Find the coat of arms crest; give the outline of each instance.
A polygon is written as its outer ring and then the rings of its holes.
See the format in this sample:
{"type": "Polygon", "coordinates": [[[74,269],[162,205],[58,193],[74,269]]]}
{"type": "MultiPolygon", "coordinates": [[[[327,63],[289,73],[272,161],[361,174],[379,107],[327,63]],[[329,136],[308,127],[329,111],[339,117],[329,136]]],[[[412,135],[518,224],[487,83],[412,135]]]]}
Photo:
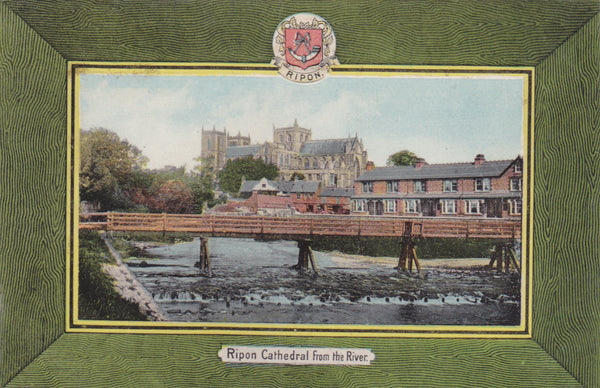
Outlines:
{"type": "Polygon", "coordinates": [[[319,81],[325,78],[331,65],[339,64],[335,56],[336,43],[332,28],[324,19],[317,15],[306,13],[289,16],[277,27],[273,39],[273,49],[275,57],[272,63],[278,66],[280,74],[292,82],[309,83],[319,81]]]}

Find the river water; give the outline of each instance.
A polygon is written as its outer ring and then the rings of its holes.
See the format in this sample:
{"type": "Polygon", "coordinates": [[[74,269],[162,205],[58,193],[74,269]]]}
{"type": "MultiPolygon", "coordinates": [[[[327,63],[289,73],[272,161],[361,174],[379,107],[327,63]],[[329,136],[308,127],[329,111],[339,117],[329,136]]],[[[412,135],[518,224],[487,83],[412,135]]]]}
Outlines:
{"type": "Polygon", "coordinates": [[[200,240],[146,249],[155,259],[131,260],[127,262],[132,272],[153,297],[170,321],[189,322],[233,322],[397,325],[403,324],[444,325],[518,325],[520,320],[520,282],[517,274],[500,274],[488,271],[463,269],[425,269],[421,277],[398,272],[389,264],[379,263],[375,260],[336,260],[336,253],[314,252],[319,274],[299,273],[289,267],[297,263],[298,249],[294,241],[261,242],[250,239],[209,238],[209,246],[212,276],[203,276],[194,264],[199,260],[200,240]]]}

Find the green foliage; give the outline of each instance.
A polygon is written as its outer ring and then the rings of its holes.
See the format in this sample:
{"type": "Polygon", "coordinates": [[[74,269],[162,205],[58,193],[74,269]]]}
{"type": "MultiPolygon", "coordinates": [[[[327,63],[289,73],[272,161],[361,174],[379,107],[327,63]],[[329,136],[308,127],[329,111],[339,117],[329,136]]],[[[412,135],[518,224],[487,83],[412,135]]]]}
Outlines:
{"type": "Polygon", "coordinates": [[[301,180],[305,180],[305,175],[303,173],[299,172],[295,172],[291,175],[290,180],[290,181],[301,180]]]}
{"type": "Polygon", "coordinates": [[[120,239],[126,241],[148,242],[159,243],[174,244],[180,242],[189,242],[193,240],[193,236],[188,233],[183,233],[171,232],[164,234],[161,232],[112,232],[112,237],[116,240],[120,239]]]}
{"type": "Polygon", "coordinates": [[[81,166],[80,181],[81,199],[99,204],[102,211],[164,212],[173,213],[202,213],[205,204],[213,206],[222,200],[215,200],[213,189],[215,178],[212,168],[195,168],[195,172],[186,173],[185,167],[166,166],[157,170],[143,169],[147,161],[138,148],[119,138],[118,134],[103,128],[96,128],[81,132],[81,166]]]}
{"type": "Polygon", "coordinates": [[[411,166],[415,165],[418,160],[420,159],[417,155],[410,151],[406,150],[402,150],[393,154],[388,157],[386,164],[389,166],[411,166]]]}
{"type": "Polygon", "coordinates": [[[271,180],[278,178],[279,170],[274,164],[266,164],[262,159],[255,159],[251,156],[248,157],[232,160],[228,160],[224,168],[218,174],[220,185],[225,192],[236,193],[240,190],[242,179],[243,177],[248,180],[258,180],[264,177],[271,180]]]}
{"type": "Polygon", "coordinates": [[[83,319],[114,320],[149,320],[141,311],[136,303],[124,300],[116,291],[111,277],[102,270],[102,264],[114,264],[114,260],[108,252],[103,241],[97,232],[91,231],[80,231],[79,238],[79,317],[83,319]]]}
{"type": "Polygon", "coordinates": [[[81,131],[80,166],[80,187],[81,199],[99,203],[101,210],[111,210],[131,206],[131,202],[126,193],[132,182],[134,172],[142,169],[147,161],[138,148],[130,144],[125,140],[121,140],[117,134],[104,128],[96,128],[94,129],[81,131]]]}
{"type": "MultiPolygon", "coordinates": [[[[312,241],[312,245],[313,249],[323,251],[332,251],[336,250],[344,253],[353,254],[357,254],[376,257],[381,256],[395,257],[399,256],[402,239],[397,238],[367,237],[341,237],[313,236],[312,241]]],[[[474,258],[489,257],[489,250],[495,240],[489,239],[453,239],[430,238],[417,240],[417,252],[418,258],[428,259],[437,258],[474,258]]]]}
{"type": "Polygon", "coordinates": [[[149,203],[152,211],[156,212],[173,213],[191,213],[194,206],[194,195],[190,187],[182,181],[178,180],[168,180],[161,185],[154,193],[149,203]]]}

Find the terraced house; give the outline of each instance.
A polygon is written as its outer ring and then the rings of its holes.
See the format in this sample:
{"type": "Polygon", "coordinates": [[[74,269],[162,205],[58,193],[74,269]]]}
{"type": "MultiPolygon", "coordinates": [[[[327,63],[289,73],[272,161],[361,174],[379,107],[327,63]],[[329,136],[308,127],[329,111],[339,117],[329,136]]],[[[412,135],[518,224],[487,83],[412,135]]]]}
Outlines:
{"type": "Polygon", "coordinates": [[[467,216],[490,217],[520,217],[522,212],[523,159],[519,156],[513,160],[486,161],[484,155],[480,154],[475,157],[474,162],[445,164],[428,164],[422,159],[413,166],[374,167],[357,178],[354,185],[355,192],[352,198],[352,214],[424,216],[467,216]]]}

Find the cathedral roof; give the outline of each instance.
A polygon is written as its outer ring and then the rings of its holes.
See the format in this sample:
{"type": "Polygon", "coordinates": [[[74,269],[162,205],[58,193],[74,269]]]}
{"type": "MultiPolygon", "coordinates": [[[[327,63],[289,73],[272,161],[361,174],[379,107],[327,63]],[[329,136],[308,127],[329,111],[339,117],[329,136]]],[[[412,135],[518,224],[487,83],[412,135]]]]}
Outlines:
{"type": "Polygon", "coordinates": [[[303,143],[300,150],[300,154],[307,155],[321,155],[342,154],[346,154],[346,146],[350,144],[350,148],[357,142],[357,138],[345,138],[343,139],[334,139],[314,140],[303,143]]]}
{"type": "Polygon", "coordinates": [[[231,146],[227,147],[226,152],[226,158],[229,159],[243,158],[245,157],[258,155],[260,151],[260,145],[250,145],[248,146],[231,146]]]}

